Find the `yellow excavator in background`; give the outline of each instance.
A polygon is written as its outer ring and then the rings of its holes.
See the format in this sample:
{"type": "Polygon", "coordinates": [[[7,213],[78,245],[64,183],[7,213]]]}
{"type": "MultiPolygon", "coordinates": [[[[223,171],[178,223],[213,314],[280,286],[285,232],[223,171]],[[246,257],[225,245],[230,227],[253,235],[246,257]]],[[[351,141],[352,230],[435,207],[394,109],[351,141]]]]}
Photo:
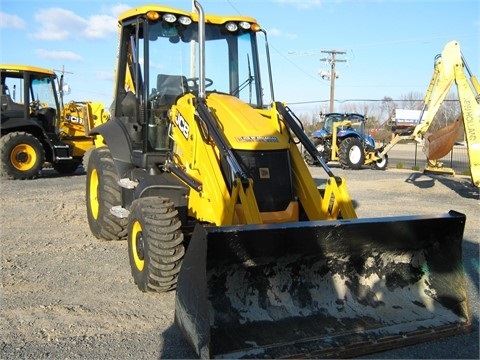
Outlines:
{"type": "Polygon", "coordinates": [[[418,124],[411,133],[403,134],[397,134],[378,156],[383,156],[401,140],[414,140],[424,145],[424,149],[428,162],[425,168],[426,172],[447,173],[454,174],[453,170],[445,167],[437,160],[443,157],[451,151],[456,140],[461,123],[463,122],[471,176],[473,185],[480,188],[480,85],[477,79],[471,72],[461,52],[459,43],[455,40],[446,44],[441,54],[436,56],[433,75],[424,100],[424,105],[419,118],[418,124]],[[455,82],[462,112],[455,122],[429,135],[428,131],[441,105],[455,82]]]}
{"type": "Polygon", "coordinates": [[[231,358],[332,357],[354,356],[464,332],[471,328],[465,277],[462,266],[462,244],[465,216],[455,211],[433,216],[410,215],[395,217],[358,219],[343,178],[335,176],[304,131],[298,117],[283,103],[275,100],[266,31],[252,17],[205,14],[199,2],[194,1],[196,11],[191,12],[159,5],[138,6],[120,15],[116,83],[110,120],[92,130],[91,135],[101,135],[104,142],[93,149],[88,162],[86,181],[86,202],[88,223],[95,237],[111,240],[127,238],[130,269],[137,287],[142,291],[164,292],[176,289],[175,322],[199,357],[231,358]],[[326,172],[325,184],[318,187],[302,157],[299,142],[326,172]]]}
{"type": "Polygon", "coordinates": [[[54,71],[47,69],[33,66],[13,64],[0,64],[1,126],[0,151],[0,177],[10,179],[31,179],[36,178],[46,163],[50,163],[55,170],[62,174],[72,174],[82,162],[85,153],[94,146],[94,137],[86,135],[90,129],[108,120],[109,114],[104,111],[103,103],[87,101],[83,102],[73,101],[64,105],[62,96],[57,96],[57,90],[63,93],[63,74],[59,79],[54,71]]]}

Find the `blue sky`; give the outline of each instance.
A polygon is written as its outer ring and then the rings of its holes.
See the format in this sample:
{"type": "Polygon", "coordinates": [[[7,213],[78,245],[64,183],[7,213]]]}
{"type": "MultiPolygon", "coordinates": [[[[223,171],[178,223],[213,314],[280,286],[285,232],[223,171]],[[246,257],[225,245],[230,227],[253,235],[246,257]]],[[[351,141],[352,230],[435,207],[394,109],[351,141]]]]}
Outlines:
{"type": "MultiPolygon", "coordinates": [[[[330,82],[319,77],[320,70],[329,70],[329,65],[319,60],[327,56],[321,50],[335,50],[347,52],[337,57],[347,62],[337,62],[338,77],[335,88],[335,98],[340,105],[344,100],[361,99],[379,100],[386,96],[397,99],[410,93],[425,93],[432,75],[434,58],[450,40],[457,40],[473,73],[480,77],[480,1],[476,0],[402,0],[306,0],[302,1],[288,0],[202,0],[202,5],[206,13],[253,15],[268,33],[272,60],[276,100],[286,101],[297,113],[328,106],[330,82]]],[[[66,100],[101,101],[108,107],[112,101],[113,83],[117,44],[116,21],[118,14],[131,7],[153,2],[149,0],[112,1],[92,0],[2,0],[0,4],[0,62],[29,64],[57,70],[66,69],[65,77],[72,90],[66,100]]],[[[159,0],[162,4],[187,10],[191,8],[191,0],[159,0]]]]}

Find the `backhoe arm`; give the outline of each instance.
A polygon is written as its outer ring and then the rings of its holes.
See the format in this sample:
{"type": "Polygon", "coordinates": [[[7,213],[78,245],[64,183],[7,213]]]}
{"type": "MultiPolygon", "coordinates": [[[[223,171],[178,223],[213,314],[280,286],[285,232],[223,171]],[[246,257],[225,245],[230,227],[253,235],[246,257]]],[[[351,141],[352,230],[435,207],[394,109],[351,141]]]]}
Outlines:
{"type": "MultiPolygon", "coordinates": [[[[480,186],[480,108],[479,101],[480,85],[477,79],[471,72],[461,53],[459,43],[454,41],[446,44],[441,54],[436,57],[433,75],[424,100],[424,106],[419,119],[419,123],[411,135],[396,135],[389,144],[385,146],[380,156],[384,155],[396,144],[401,140],[406,139],[421,141],[430,127],[439,109],[454,83],[456,84],[457,90],[462,112],[462,116],[464,125],[470,164],[470,169],[473,182],[476,186],[480,186]],[[421,120],[426,112],[425,121],[421,120]]],[[[458,124],[452,124],[448,128],[441,129],[439,136],[430,135],[426,145],[428,149],[426,153],[428,159],[436,159],[449,152],[454,142],[454,138],[457,134],[458,124]]]]}

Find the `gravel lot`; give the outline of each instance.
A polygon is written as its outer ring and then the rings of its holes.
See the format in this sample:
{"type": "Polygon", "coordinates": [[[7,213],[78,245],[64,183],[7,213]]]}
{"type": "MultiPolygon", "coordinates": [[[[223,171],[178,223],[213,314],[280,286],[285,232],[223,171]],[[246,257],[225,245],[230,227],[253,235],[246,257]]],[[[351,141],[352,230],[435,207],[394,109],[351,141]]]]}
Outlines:
{"type": "MultiPolygon", "coordinates": [[[[147,294],[138,291],[131,278],[125,241],[113,242],[99,241],[90,234],[86,218],[84,192],[85,176],[81,168],[74,176],[62,177],[47,168],[39,179],[30,181],[2,181],[1,186],[1,208],[0,227],[2,248],[0,265],[1,277],[0,358],[5,359],[101,359],[129,359],[192,358],[196,355],[190,350],[173,322],[175,293],[147,294]]],[[[473,333],[369,356],[367,358],[420,358],[479,359],[479,285],[480,201],[478,189],[471,187],[469,177],[428,176],[418,172],[390,169],[384,172],[367,169],[356,171],[344,170],[331,166],[335,174],[346,178],[351,197],[355,200],[359,217],[417,214],[440,214],[452,209],[467,214],[467,221],[464,236],[464,263],[467,275],[468,289],[474,325],[473,333]]],[[[321,168],[310,168],[320,184],[324,176],[321,168]]]]}

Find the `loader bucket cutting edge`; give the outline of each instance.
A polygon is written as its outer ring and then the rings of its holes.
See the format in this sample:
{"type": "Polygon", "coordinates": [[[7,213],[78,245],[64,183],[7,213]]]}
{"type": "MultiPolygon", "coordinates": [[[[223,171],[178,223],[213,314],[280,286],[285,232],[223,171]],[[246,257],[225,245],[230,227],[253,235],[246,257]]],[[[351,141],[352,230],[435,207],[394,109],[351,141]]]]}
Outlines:
{"type": "Polygon", "coordinates": [[[177,284],[175,322],[201,358],[270,358],[316,356],[324,357],[357,356],[469,331],[471,325],[462,260],[462,240],[466,215],[451,211],[447,214],[432,217],[412,216],[279,224],[218,227],[196,226],[184,260],[177,284]]]}

